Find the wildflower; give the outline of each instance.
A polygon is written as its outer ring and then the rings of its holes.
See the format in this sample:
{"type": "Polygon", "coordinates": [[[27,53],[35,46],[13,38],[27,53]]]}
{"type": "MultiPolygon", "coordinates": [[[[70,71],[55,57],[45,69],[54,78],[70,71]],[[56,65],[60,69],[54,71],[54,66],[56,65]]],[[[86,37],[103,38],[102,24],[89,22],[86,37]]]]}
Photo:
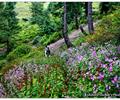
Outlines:
{"type": "Polygon", "coordinates": [[[92,75],[90,78],[92,81],[96,78],[92,75]]]}
{"type": "Polygon", "coordinates": [[[103,80],[104,76],[104,74],[103,73],[99,73],[98,79],[103,80]]]}
{"type": "Polygon", "coordinates": [[[112,72],[113,70],[112,66],[110,66],[108,70],[110,71],[108,72],[112,72]]]}
{"type": "Polygon", "coordinates": [[[105,53],[105,50],[102,50],[100,51],[102,55],[103,54],[105,53]]]}
{"type": "Polygon", "coordinates": [[[78,61],[81,61],[83,58],[83,56],[79,55],[77,57],[78,61]]]}
{"type": "Polygon", "coordinates": [[[113,84],[117,82],[118,80],[118,76],[116,75],[112,80],[112,82],[113,84]]]}
{"type": "Polygon", "coordinates": [[[118,76],[117,75],[114,77],[114,81],[117,81],[118,80],[118,76]]]}
{"type": "Polygon", "coordinates": [[[95,50],[93,50],[92,55],[94,57],[98,56],[97,55],[95,50]]]}
{"type": "Polygon", "coordinates": [[[102,67],[105,68],[106,68],[107,64],[102,64],[102,67]]]}

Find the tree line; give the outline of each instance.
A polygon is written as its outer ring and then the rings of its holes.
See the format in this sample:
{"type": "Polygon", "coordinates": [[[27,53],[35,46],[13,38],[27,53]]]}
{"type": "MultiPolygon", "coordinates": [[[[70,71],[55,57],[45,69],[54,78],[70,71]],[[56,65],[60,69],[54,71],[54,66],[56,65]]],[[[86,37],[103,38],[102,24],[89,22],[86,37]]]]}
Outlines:
{"type": "MultiPolygon", "coordinates": [[[[82,32],[84,32],[83,27],[82,27],[80,22],[83,17],[84,16],[87,21],[89,33],[92,34],[94,34],[93,20],[93,15],[92,2],[63,2],[49,3],[47,10],[44,9],[44,2],[32,2],[31,8],[32,15],[30,21],[31,24],[36,24],[39,26],[40,30],[40,35],[42,36],[45,34],[50,34],[57,31],[61,31],[63,37],[68,48],[72,46],[72,44],[69,39],[68,34],[68,26],[70,23],[74,23],[74,27],[75,29],[79,29],[80,28],[82,32]]],[[[18,16],[17,15],[14,9],[15,9],[16,2],[0,2],[0,39],[0,43],[5,43],[7,48],[7,53],[8,53],[12,50],[14,42],[15,42],[13,36],[18,33],[18,32],[21,29],[19,25],[18,26],[19,21],[16,16],[18,16]]],[[[115,6],[120,4],[116,3],[106,2],[101,2],[99,12],[100,10],[100,14],[106,14],[113,10],[115,10],[115,6]]]]}

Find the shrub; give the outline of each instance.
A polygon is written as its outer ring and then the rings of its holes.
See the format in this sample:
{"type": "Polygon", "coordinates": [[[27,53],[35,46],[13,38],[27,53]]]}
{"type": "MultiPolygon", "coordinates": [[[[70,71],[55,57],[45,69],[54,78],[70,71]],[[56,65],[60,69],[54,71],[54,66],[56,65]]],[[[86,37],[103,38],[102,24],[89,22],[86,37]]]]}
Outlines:
{"type": "Polygon", "coordinates": [[[32,41],[33,38],[40,34],[40,30],[38,26],[36,25],[32,25],[28,23],[24,24],[26,25],[23,25],[21,30],[17,36],[15,36],[16,40],[19,40],[25,43],[26,42],[32,41]]]}
{"type": "Polygon", "coordinates": [[[50,36],[44,43],[44,45],[47,45],[54,42],[58,40],[61,36],[59,32],[56,32],[51,35],[50,36]]]}
{"type": "Polygon", "coordinates": [[[83,37],[79,37],[81,38],[77,38],[73,43],[75,45],[79,45],[84,42],[85,42],[85,38],[83,37]]]}
{"type": "Polygon", "coordinates": [[[99,43],[103,43],[112,39],[116,38],[118,39],[115,39],[119,41],[120,35],[120,31],[119,33],[120,27],[119,28],[120,22],[120,11],[118,10],[116,11],[112,14],[106,16],[101,19],[103,20],[100,21],[96,27],[95,34],[94,35],[90,35],[86,37],[86,41],[90,43],[95,42],[99,43]]]}
{"type": "Polygon", "coordinates": [[[45,34],[39,41],[40,41],[40,43],[44,44],[44,41],[45,43],[48,39],[49,37],[50,36],[45,34]]]}
{"type": "Polygon", "coordinates": [[[10,61],[23,56],[27,54],[31,51],[31,47],[27,45],[26,45],[22,44],[24,45],[19,46],[14,50],[7,55],[7,60],[10,61]]]}

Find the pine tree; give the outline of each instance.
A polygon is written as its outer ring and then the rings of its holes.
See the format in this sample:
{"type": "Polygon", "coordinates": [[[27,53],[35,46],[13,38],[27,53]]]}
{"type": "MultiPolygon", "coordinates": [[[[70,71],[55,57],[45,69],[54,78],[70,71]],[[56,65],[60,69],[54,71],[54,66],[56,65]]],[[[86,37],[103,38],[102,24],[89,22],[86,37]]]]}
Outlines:
{"type": "Polygon", "coordinates": [[[7,47],[7,53],[9,53],[11,51],[13,43],[12,45],[12,38],[13,34],[16,34],[17,33],[19,28],[17,24],[18,24],[18,19],[16,18],[16,14],[14,10],[15,6],[16,3],[14,2],[7,2],[3,4],[2,13],[1,11],[2,14],[0,16],[1,19],[3,19],[2,26],[1,25],[0,30],[2,30],[2,34],[6,35],[5,36],[5,40],[7,47]]]}
{"type": "Polygon", "coordinates": [[[66,2],[64,2],[64,18],[63,19],[64,23],[63,36],[66,44],[68,48],[72,46],[72,44],[69,39],[67,32],[67,13],[66,2]]]}

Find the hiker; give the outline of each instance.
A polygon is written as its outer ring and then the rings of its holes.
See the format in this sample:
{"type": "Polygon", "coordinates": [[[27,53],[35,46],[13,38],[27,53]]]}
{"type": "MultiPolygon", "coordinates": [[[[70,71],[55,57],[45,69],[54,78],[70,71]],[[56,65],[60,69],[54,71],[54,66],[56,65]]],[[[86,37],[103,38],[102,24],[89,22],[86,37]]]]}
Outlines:
{"type": "Polygon", "coordinates": [[[49,57],[51,53],[50,54],[50,50],[48,46],[46,46],[45,49],[45,57],[49,57]]]}

